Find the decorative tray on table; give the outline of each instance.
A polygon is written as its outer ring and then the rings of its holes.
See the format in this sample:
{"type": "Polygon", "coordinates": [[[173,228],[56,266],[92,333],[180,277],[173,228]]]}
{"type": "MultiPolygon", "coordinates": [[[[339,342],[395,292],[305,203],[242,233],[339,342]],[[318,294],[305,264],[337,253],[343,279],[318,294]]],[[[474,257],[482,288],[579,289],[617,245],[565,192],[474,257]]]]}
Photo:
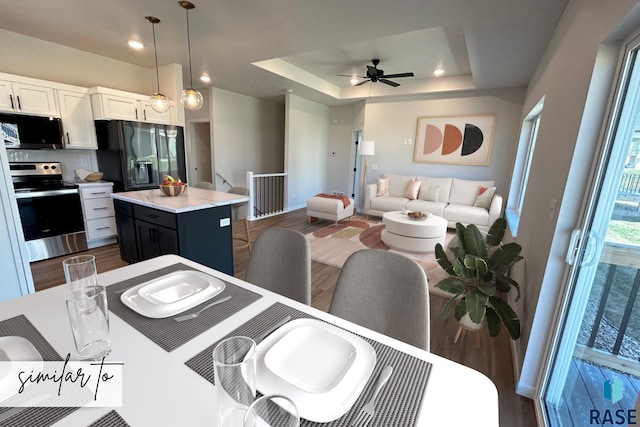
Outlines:
{"type": "Polygon", "coordinates": [[[424,220],[431,217],[432,213],[431,212],[421,211],[418,211],[414,212],[408,212],[407,215],[410,219],[417,220],[424,220]]]}

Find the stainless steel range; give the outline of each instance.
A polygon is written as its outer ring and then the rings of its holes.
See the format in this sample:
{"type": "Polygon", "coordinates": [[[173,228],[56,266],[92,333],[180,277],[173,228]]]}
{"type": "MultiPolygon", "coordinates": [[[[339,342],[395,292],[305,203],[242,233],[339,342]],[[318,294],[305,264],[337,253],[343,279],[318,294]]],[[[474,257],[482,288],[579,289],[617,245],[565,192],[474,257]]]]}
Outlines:
{"type": "Polygon", "coordinates": [[[31,262],[86,250],[87,245],[78,185],[63,183],[61,164],[56,162],[47,162],[21,163],[10,162],[10,172],[18,204],[20,217],[31,262]]]}

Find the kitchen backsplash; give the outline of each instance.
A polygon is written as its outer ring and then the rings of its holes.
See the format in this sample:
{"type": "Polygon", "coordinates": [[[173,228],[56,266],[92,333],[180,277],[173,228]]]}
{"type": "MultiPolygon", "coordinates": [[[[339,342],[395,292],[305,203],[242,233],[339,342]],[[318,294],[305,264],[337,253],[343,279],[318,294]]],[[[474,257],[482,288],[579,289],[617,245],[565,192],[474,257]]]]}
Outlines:
{"type": "Polygon", "coordinates": [[[73,150],[69,149],[59,150],[30,150],[8,149],[7,154],[10,162],[60,162],[62,166],[63,179],[67,181],[73,181],[75,177],[74,172],[75,169],[85,169],[91,171],[97,171],[97,163],[95,150],[73,150]]]}

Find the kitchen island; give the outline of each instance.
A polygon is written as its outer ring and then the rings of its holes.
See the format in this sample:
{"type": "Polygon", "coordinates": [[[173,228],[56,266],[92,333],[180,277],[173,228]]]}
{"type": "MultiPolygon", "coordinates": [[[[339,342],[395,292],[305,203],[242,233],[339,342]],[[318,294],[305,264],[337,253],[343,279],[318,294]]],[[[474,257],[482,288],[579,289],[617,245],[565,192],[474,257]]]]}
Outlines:
{"type": "Polygon", "coordinates": [[[249,197],[221,192],[188,187],[182,195],[175,197],[166,196],[158,189],[113,193],[114,205],[121,257],[125,261],[132,263],[153,258],[160,255],[176,254],[233,276],[233,257],[231,215],[231,205],[248,201],[249,197]]]}

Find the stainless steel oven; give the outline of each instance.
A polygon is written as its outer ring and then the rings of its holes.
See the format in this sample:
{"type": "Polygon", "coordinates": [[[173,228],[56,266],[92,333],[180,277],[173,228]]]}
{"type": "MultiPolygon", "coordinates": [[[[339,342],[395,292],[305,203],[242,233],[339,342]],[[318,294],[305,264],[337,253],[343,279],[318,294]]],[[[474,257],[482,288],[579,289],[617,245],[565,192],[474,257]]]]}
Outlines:
{"type": "Polygon", "coordinates": [[[87,246],[81,203],[77,185],[63,183],[61,165],[57,163],[38,163],[10,163],[10,170],[18,205],[21,222],[31,262],[86,250],[87,246]]]}

